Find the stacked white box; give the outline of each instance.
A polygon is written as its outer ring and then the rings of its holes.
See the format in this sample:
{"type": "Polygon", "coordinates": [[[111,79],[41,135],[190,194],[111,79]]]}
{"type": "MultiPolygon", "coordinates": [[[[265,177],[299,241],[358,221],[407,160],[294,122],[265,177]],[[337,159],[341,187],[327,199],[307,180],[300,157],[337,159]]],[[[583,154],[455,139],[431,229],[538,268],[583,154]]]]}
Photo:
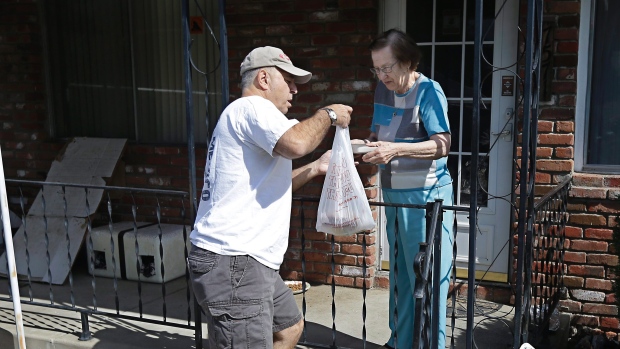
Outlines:
{"type": "Polygon", "coordinates": [[[138,256],[136,256],[135,242],[136,240],[134,234],[126,234],[124,237],[124,255],[127,280],[137,280],[139,276],[140,281],[157,283],[166,282],[184,275],[186,269],[185,250],[189,245],[189,232],[186,226],[187,242],[184,241],[183,233],[184,225],[164,224],[159,225],[155,224],[150,226],[139,229],[137,234],[138,244],[138,256]],[[161,243],[163,251],[163,258],[160,254],[160,227],[161,229],[161,243]],[[162,264],[164,267],[164,276],[163,278],[161,272],[162,264]],[[140,276],[138,274],[137,265],[140,269],[140,276]]]}
{"type": "MultiPolygon", "coordinates": [[[[90,235],[92,240],[93,246],[94,275],[111,278],[115,276],[120,279],[124,273],[124,262],[119,253],[119,234],[122,240],[124,235],[129,234],[133,235],[134,222],[119,222],[113,224],[111,232],[108,225],[93,228],[90,235]],[[114,243],[114,251],[111,251],[110,238],[111,236],[114,243]],[[114,270],[114,264],[116,267],[114,270]]],[[[93,267],[91,264],[91,249],[86,246],[89,273],[93,274],[93,267]]],[[[135,226],[139,228],[153,224],[154,223],[136,222],[135,226]]]]}

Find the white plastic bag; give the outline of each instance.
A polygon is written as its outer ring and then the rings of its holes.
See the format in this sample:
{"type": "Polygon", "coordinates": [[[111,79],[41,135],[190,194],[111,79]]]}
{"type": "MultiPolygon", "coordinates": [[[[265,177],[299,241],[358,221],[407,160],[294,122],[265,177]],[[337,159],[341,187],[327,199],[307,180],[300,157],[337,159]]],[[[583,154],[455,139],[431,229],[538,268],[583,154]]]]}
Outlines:
{"type": "Polygon", "coordinates": [[[318,208],[316,230],[339,236],[351,235],[363,231],[374,229],[375,223],[365,193],[363,185],[355,167],[348,128],[342,128],[337,125],[330,161],[323,186],[318,208]]]}

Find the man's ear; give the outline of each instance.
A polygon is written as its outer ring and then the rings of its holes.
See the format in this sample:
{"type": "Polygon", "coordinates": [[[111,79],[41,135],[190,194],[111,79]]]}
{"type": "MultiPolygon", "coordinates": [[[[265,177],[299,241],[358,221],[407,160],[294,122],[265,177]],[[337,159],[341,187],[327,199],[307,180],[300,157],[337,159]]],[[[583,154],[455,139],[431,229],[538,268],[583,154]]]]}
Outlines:
{"type": "Polygon", "coordinates": [[[266,90],[270,87],[269,86],[270,77],[266,69],[260,69],[257,74],[256,80],[258,87],[262,90],[266,90]]]}

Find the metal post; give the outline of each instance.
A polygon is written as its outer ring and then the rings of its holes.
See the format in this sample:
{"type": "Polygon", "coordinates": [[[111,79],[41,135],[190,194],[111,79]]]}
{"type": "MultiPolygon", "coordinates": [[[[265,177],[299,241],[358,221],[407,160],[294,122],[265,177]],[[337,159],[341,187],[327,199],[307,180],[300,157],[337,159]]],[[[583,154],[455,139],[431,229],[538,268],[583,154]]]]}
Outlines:
{"type": "MultiPolygon", "coordinates": [[[[197,210],[196,170],[195,151],[193,128],[194,123],[193,114],[192,85],[190,59],[190,45],[189,22],[189,0],[181,0],[182,14],[182,40],[183,60],[185,79],[185,93],[186,123],[188,152],[189,176],[190,182],[189,191],[191,211],[191,220],[195,219],[197,210]]],[[[196,349],[202,349],[202,333],[201,308],[194,299],[195,329],[195,337],[196,349]]]]}
{"type": "Polygon", "coordinates": [[[435,225],[430,228],[435,231],[434,240],[430,243],[434,243],[433,256],[433,261],[432,290],[432,314],[431,318],[432,328],[432,333],[431,348],[438,348],[439,326],[439,311],[447,311],[444,309],[439,310],[440,291],[442,275],[441,274],[442,255],[441,250],[442,250],[443,220],[443,211],[442,204],[443,200],[439,199],[436,199],[433,208],[433,215],[436,215],[435,225]]]}
{"type": "Polygon", "coordinates": [[[79,338],[80,341],[86,341],[92,339],[91,333],[89,329],[88,313],[84,311],[80,311],[81,319],[81,323],[82,331],[79,338]]]}
{"type": "Polygon", "coordinates": [[[182,0],[182,15],[183,59],[185,79],[185,98],[186,120],[187,141],[190,183],[189,187],[192,212],[192,218],[194,218],[197,211],[196,178],[195,146],[193,125],[194,127],[193,108],[192,85],[190,58],[190,48],[189,19],[189,0],[182,0]]]}
{"type": "Polygon", "coordinates": [[[469,221],[468,282],[467,312],[466,349],[473,349],[473,344],[474,314],[475,310],[475,268],[476,252],[477,222],[478,190],[479,136],[479,126],[481,94],[480,88],[481,76],[481,58],[482,44],[481,40],[482,28],[482,0],[476,0],[475,9],[475,20],[474,55],[473,94],[472,118],[471,147],[472,151],[470,169],[470,198],[469,221]]]}
{"type": "Polygon", "coordinates": [[[227,35],[227,31],[225,17],[225,0],[219,0],[219,11],[220,33],[220,58],[222,62],[220,66],[221,72],[222,106],[222,110],[225,109],[228,104],[229,98],[229,87],[228,64],[228,56],[227,35]]]}
{"type": "MultiPolygon", "coordinates": [[[[525,282],[531,278],[531,265],[527,265],[531,257],[528,246],[531,246],[532,212],[534,196],[536,148],[534,144],[530,150],[531,143],[535,143],[537,136],[537,116],[538,74],[540,67],[540,57],[534,57],[537,53],[535,49],[536,44],[534,35],[538,19],[542,25],[542,5],[539,0],[528,0],[525,47],[526,53],[525,78],[523,101],[522,152],[521,158],[519,215],[518,220],[517,278],[516,280],[515,325],[513,347],[518,348],[527,337],[527,326],[529,318],[529,283],[525,282]]],[[[539,47],[541,38],[539,32],[537,40],[539,47]]],[[[542,30],[541,25],[538,30],[542,30]]]]}
{"type": "Polygon", "coordinates": [[[2,216],[4,243],[5,241],[6,254],[8,262],[8,269],[10,280],[10,286],[13,305],[18,338],[19,348],[22,349],[26,349],[25,335],[23,327],[23,318],[21,306],[17,275],[11,226],[10,225],[10,219],[4,173],[2,158],[0,149],[0,203],[2,216]]]}

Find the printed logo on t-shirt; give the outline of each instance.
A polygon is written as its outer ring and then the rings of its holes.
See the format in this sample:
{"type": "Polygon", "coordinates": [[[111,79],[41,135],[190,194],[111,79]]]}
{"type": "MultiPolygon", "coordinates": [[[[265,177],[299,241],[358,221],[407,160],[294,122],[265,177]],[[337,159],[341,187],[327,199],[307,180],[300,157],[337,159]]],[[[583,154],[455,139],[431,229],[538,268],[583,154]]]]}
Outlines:
{"type": "Polygon", "coordinates": [[[211,190],[212,184],[209,178],[211,171],[211,161],[214,153],[215,143],[216,137],[214,136],[211,141],[209,147],[207,158],[207,169],[204,176],[204,185],[201,197],[202,201],[206,201],[210,200],[211,196],[211,190]]]}

